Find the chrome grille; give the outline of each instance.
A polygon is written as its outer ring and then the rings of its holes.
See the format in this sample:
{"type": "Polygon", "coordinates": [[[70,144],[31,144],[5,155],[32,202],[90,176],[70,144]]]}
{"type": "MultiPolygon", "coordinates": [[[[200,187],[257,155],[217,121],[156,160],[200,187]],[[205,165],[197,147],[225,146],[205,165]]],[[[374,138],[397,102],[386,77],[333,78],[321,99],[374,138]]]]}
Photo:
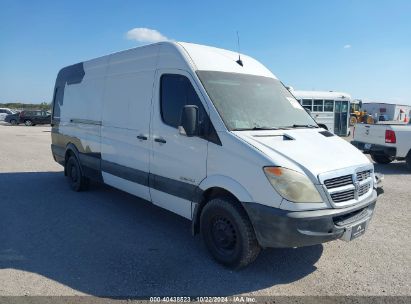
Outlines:
{"type": "Polygon", "coordinates": [[[329,189],[337,188],[343,186],[353,184],[352,175],[346,175],[344,176],[338,177],[336,178],[328,179],[324,181],[325,186],[329,189]]]}
{"type": "Polygon", "coordinates": [[[327,190],[329,197],[334,203],[342,205],[348,203],[354,203],[358,201],[364,197],[369,193],[372,188],[373,182],[373,170],[370,168],[364,168],[360,171],[353,171],[350,175],[346,170],[344,175],[334,175],[332,172],[325,174],[322,180],[320,176],[320,180],[327,190]]]}
{"type": "Polygon", "coordinates": [[[369,190],[371,186],[370,183],[366,183],[368,184],[365,184],[359,187],[358,194],[360,196],[361,196],[367,193],[369,190]]]}
{"type": "Polygon", "coordinates": [[[349,190],[332,194],[331,195],[332,198],[334,202],[342,202],[354,199],[355,195],[354,193],[354,189],[350,190],[349,190]]]}
{"type": "Polygon", "coordinates": [[[358,181],[362,181],[370,177],[371,175],[371,170],[367,170],[365,171],[357,172],[356,175],[358,181]]]}

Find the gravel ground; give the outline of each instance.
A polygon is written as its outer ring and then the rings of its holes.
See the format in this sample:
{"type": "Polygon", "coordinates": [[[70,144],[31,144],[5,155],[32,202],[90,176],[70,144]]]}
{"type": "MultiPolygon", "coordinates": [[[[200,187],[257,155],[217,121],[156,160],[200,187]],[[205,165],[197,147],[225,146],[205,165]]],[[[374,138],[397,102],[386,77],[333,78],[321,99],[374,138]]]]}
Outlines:
{"type": "Polygon", "coordinates": [[[411,295],[411,244],[410,240],[411,212],[410,196],[411,176],[402,161],[383,166],[376,165],[376,171],[385,174],[384,186],[385,192],[379,199],[373,221],[365,235],[349,243],[338,241],[316,246],[294,249],[271,249],[263,251],[258,260],[249,267],[241,271],[230,271],[217,264],[208,256],[200,237],[192,237],[190,233],[190,223],[186,220],[132,196],[103,185],[93,184],[90,191],[81,193],[70,192],[62,172],[62,167],[53,161],[50,150],[50,127],[0,126],[0,295],[72,295],[123,296],[200,295],[205,296],[264,295],[411,295]]]}

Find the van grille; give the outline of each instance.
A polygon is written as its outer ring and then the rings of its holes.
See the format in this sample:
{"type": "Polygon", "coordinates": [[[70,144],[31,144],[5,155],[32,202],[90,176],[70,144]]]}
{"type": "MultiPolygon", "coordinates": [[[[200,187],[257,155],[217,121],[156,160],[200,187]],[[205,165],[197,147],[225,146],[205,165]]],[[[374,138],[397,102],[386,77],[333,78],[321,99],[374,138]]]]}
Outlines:
{"type": "Polygon", "coordinates": [[[365,171],[358,172],[356,173],[357,179],[358,181],[362,181],[370,177],[371,175],[371,170],[367,170],[365,171]]]}
{"type": "Polygon", "coordinates": [[[361,196],[366,195],[370,190],[372,186],[372,176],[373,170],[371,169],[366,170],[347,175],[340,176],[326,179],[323,183],[327,189],[332,200],[336,203],[341,203],[346,202],[352,200],[357,200],[361,198],[361,196]]]}
{"type": "Polygon", "coordinates": [[[332,194],[331,195],[332,198],[334,202],[342,202],[354,199],[355,197],[354,189],[350,190],[349,190],[332,194]]]}
{"type": "Polygon", "coordinates": [[[370,187],[370,185],[368,182],[367,184],[360,186],[358,191],[358,195],[361,196],[365,194],[369,191],[370,187]]]}
{"type": "Polygon", "coordinates": [[[340,177],[329,179],[324,181],[324,183],[328,189],[338,188],[339,187],[347,185],[353,184],[352,177],[352,175],[346,175],[340,177]]]}

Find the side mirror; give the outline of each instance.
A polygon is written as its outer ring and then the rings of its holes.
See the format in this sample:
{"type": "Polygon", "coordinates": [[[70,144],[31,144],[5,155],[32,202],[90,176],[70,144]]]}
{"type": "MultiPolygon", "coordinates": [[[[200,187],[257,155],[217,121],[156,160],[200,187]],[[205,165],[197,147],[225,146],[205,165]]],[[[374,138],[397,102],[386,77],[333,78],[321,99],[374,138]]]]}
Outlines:
{"type": "Polygon", "coordinates": [[[180,124],[178,128],[180,134],[183,135],[190,137],[198,135],[198,126],[199,122],[198,107],[194,105],[185,105],[182,110],[180,124]]]}

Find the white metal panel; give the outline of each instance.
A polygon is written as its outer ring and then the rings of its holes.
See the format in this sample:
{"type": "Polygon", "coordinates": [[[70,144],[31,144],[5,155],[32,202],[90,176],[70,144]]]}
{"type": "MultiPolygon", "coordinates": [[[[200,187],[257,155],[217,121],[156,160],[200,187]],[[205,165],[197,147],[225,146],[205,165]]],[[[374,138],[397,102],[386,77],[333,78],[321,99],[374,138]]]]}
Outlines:
{"type": "MultiPolygon", "coordinates": [[[[157,58],[158,44],[146,47],[138,48],[118,53],[112,55],[107,72],[104,99],[102,126],[102,159],[126,167],[149,173],[149,155],[151,150],[149,138],[150,111],[154,77],[157,58]],[[146,136],[147,140],[141,140],[136,137],[140,135],[146,136]]],[[[111,185],[146,199],[150,199],[149,188],[123,179],[122,186],[119,179],[111,178],[103,181],[111,185]]]]}
{"type": "MultiPolygon", "coordinates": [[[[224,146],[209,144],[208,148],[207,169],[207,178],[202,186],[203,191],[205,186],[219,185],[229,191],[240,200],[255,202],[261,204],[278,208],[281,204],[282,198],[274,189],[264,174],[263,167],[266,166],[275,165],[275,161],[254,147],[231,132],[226,131],[218,133],[224,146]]],[[[287,160],[281,164],[285,165],[287,160]]]]}
{"type": "Polygon", "coordinates": [[[253,58],[243,54],[241,54],[241,59],[243,63],[243,67],[236,62],[239,58],[238,53],[223,49],[207,46],[189,43],[179,42],[178,44],[182,46],[187,53],[189,61],[190,59],[194,65],[194,69],[203,70],[207,70],[248,74],[276,78],[265,66],[253,58]]]}
{"type": "Polygon", "coordinates": [[[297,99],[319,99],[340,100],[351,100],[351,96],[348,94],[343,92],[325,91],[309,91],[295,90],[291,90],[291,92],[296,98],[297,99]]]}
{"type": "MultiPolygon", "coordinates": [[[[305,168],[309,173],[315,177],[322,173],[352,166],[369,164],[370,162],[367,157],[347,141],[336,136],[330,137],[326,137],[319,133],[319,129],[293,129],[291,130],[266,131],[260,131],[258,135],[280,135],[285,134],[294,139],[285,141],[281,140],[275,140],[275,137],[269,136],[264,136],[255,137],[258,131],[248,131],[234,132],[239,136],[263,152],[268,156],[274,159],[281,155],[286,158],[295,163],[302,168],[305,168]]],[[[280,162],[278,165],[283,166],[280,162]]]]}

